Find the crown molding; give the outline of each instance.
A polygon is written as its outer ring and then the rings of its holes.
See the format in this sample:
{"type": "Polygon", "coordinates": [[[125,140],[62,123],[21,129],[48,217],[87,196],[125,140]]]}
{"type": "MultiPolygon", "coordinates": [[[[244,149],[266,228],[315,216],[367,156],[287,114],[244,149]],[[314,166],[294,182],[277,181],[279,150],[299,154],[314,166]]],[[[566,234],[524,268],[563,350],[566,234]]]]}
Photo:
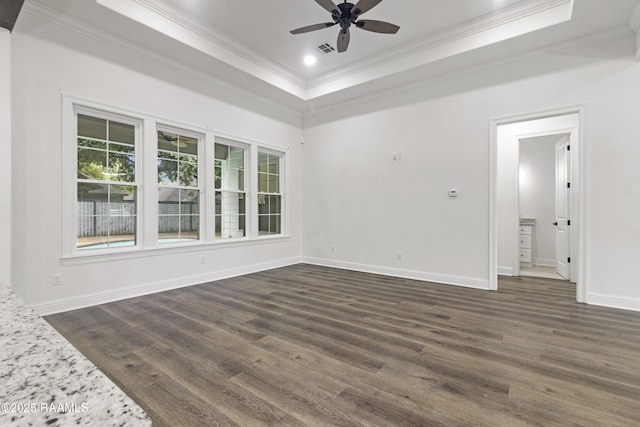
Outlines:
{"type": "Polygon", "coordinates": [[[291,108],[221,79],[214,77],[207,73],[185,64],[149,50],[128,40],[124,39],[113,34],[88,25],[82,21],[64,14],[56,10],[54,10],[33,0],[25,2],[23,12],[39,18],[80,35],[111,46],[146,61],[173,71],[215,88],[220,89],[262,108],[281,113],[296,121],[301,120],[302,114],[299,110],[291,108]]]}
{"type": "Polygon", "coordinates": [[[362,83],[433,62],[502,41],[569,20],[573,10],[573,0],[538,0],[533,2],[519,3],[462,23],[449,29],[409,43],[391,52],[379,55],[327,73],[308,79],[307,84],[308,100],[313,98],[346,88],[355,82],[362,83]]]}
{"type": "Polygon", "coordinates": [[[574,0],[536,0],[517,3],[494,12],[462,23],[455,27],[407,44],[389,53],[384,53],[306,80],[254,50],[234,39],[181,8],[165,0],[95,0],[99,4],[164,34],[247,73],[299,98],[306,101],[429,63],[498,42],[565,21],[570,19],[574,0]]]}
{"type": "Polygon", "coordinates": [[[468,77],[538,60],[548,57],[633,36],[632,31],[625,25],[619,27],[553,44],[524,53],[504,57],[476,65],[454,73],[449,73],[445,76],[440,75],[377,92],[375,94],[352,98],[347,101],[320,107],[304,113],[304,127],[318,120],[322,120],[322,116],[344,113],[393,98],[405,96],[435,86],[463,79],[468,77]]]}
{"type": "Polygon", "coordinates": [[[636,47],[635,60],[640,62],[640,0],[636,0],[635,4],[630,17],[627,24],[630,29],[635,35],[636,39],[635,38],[636,47]]]}
{"type": "Polygon", "coordinates": [[[630,29],[635,33],[637,33],[640,29],[640,0],[636,0],[634,7],[630,16],[627,24],[630,29]]]}

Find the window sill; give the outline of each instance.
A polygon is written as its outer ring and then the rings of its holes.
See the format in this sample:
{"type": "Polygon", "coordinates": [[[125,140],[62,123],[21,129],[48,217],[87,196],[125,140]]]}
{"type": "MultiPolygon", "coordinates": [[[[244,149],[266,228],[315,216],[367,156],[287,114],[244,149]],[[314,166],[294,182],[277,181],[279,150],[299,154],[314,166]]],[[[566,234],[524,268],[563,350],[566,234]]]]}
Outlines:
{"type": "Polygon", "coordinates": [[[240,238],[220,240],[213,242],[206,242],[175,244],[151,248],[129,248],[111,252],[101,251],[98,253],[78,253],[63,256],[59,259],[63,265],[77,265],[143,258],[194,252],[198,252],[228,248],[247,246],[259,244],[267,244],[290,240],[290,235],[271,235],[248,238],[240,238]]]}

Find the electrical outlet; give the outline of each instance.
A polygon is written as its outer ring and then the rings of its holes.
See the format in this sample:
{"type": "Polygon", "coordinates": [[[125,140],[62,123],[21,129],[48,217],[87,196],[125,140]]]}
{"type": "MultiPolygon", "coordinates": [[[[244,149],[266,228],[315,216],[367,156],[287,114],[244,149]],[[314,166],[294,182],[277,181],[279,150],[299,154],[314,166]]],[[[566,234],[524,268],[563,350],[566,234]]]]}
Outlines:
{"type": "Polygon", "coordinates": [[[404,252],[401,251],[397,252],[396,257],[397,255],[397,260],[403,260],[403,253],[404,252]]]}
{"type": "Polygon", "coordinates": [[[202,264],[206,264],[206,258],[205,256],[201,256],[200,263],[202,264]]]}
{"type": "Polygon", "coordinates": [[[52,283],[54,286],[58,286],[62,285],[62,274],[58,273],[57,274],[53,274],[52,279],[52,283]]]}
{"type": "Polygon", "coordinates": [[[332,245],[331,248],[331,252],[334,253],[335,253],[336,249],[336,247],[332,245]]]}

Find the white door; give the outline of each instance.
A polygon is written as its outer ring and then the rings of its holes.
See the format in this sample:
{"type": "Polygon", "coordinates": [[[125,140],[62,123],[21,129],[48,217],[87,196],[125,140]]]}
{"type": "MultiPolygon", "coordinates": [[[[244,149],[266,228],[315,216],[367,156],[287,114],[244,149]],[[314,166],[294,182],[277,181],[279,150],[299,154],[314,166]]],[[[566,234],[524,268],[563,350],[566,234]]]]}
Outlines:
{"type": "Polygon", "coordinates": [[[556,200],[555,204],[556,218],[554,225],[556,225],[555,239],[556,247],[556,272],[561,276],[567,279],[570,279],[569,223],[569,191],[571,191],[569,180],[569,152],[568,136],[556,143],[556,153],[555,157],[556,165],[556,200]]]}

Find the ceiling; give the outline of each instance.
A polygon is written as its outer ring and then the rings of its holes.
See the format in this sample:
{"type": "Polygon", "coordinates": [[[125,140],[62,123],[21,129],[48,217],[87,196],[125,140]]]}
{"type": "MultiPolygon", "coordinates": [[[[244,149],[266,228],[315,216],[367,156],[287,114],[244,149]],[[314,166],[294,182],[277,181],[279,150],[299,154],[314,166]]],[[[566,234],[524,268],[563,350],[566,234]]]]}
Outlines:
{"type": "Polygon", "coordinates": [[[23,4],[24,0],[0,0],[0,27],[12,30],[18,17],[23,4]]]}
{"type": "Polygon", "coordinates": [[[326,41],[335,47],[339,26],[292,36],[289,30],[307,25],[331,21],[330,14],[313,0],[28,0],[24,9],[35,12],[59,13],[96,31],[107,33],[120,40],[172,59],[192,69],[300,111],[307,111],[388,90],[423,79],[455,72],[492,61],[546,47],[610,33],[630,35],[637,31],[640,12],[636,0],[384,0],[361,18],[388,21],[400,26],[399,33],[392,35],[375,33],[352,28],[348,52],[323,54],[315,48],[326,41]],[[303,56],[314,54],[319,61],[312,67],[304,65],[303,56]]]}

